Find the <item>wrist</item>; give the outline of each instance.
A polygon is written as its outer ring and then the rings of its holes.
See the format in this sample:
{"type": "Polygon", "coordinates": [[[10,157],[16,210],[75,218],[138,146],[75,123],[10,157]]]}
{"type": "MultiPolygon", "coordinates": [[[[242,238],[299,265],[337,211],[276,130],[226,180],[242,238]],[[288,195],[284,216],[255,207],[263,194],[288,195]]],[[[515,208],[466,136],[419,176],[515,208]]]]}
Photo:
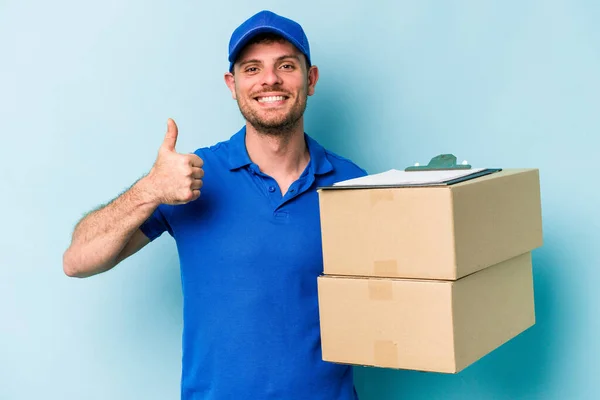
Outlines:
{"type": "Polygon", "coordinates": [[[152,177],[151,172],[145,176],[138,181],[134,186],[138,195],[142,202],[142,203],[150,205],[154,207],[158,207],[162,202],[160,197],[156,192],[152,177]]]}

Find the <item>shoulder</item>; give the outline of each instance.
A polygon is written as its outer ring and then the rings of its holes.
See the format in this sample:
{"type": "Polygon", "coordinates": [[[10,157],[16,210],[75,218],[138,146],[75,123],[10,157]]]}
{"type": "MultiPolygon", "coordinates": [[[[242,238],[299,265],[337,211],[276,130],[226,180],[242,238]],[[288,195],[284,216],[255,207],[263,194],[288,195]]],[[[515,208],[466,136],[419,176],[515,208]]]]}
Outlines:
{"type": "Polygon", "coordinates": [[[330,176],[337,180],[349,179],[367,175],[367,171],[350,159],[324,147],[316,140],[307,134],[305,134],[310,153],[314,160],[315,164],[315,172],[318,174],[325,174],[326,176],[330,176]]]}
{"type": "Polygon", "coordinates": [[[228,153],[229,144],[229,140],[222,141],[211,145],[205,146],[198,148],[193,153],[200,156],[217,156],[223,155],[228,153]]]}
{"type": "Polygon", "coordinates": [[[325,149],[325,154],[328,159],[336,168],[347,169],[347,170],[365,174],[368,172],[364,169],[348,158],[342,156],[327,149],[325,149]]]}
{"type": "Polygon", "coordinates": [[[364,176],[368,174],[366,170],[358,165],[353,161],[330,150],[324,149],[326,157],[333,167],[335,175],[336,175],[343,179],[349,179],[364,176]]]}
{"type": "Polygon", "coordinates": [[[232,157],[234,161],[238,158],[242,157],[246,154],[245,149],[245,129],[243,126],[239,131],[233,134],[229,139],[221,141],[211,145],[198,148],[194,153],[202,158],[221,159],[228,159],[232,157]]]}
{"type": "Polygon", "coordinates": [[[225,140],[214,144],[198,148],[193,152],[204,161],[204,168],[206,173],[209,170],[230,170],[232,163],[236,158],[237,152],[233,150],[234,148],[231,143],[231,140],[225,140]]]}

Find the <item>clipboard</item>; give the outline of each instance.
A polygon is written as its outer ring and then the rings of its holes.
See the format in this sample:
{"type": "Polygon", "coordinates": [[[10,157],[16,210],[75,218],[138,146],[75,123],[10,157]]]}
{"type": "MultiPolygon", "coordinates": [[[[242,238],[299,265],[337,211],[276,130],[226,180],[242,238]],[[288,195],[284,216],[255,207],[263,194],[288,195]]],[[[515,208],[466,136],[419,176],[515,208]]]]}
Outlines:
{"type": "Polygon", "coordinates": [[[426,165],[421,166],[417,164],[407,167],[403,171],[397,170],[389,170],[382,173],[348,180],[335,183],[330,186],[322,187],[319,189],[365,189],[388,188],[413,187],[449,186],[458,183],[488,175],[503,170],[500,168],[474,168],[465,162],[457,165],[456,158],[453,154],[442,154],[432,158],[430,162],[426,165]]]}

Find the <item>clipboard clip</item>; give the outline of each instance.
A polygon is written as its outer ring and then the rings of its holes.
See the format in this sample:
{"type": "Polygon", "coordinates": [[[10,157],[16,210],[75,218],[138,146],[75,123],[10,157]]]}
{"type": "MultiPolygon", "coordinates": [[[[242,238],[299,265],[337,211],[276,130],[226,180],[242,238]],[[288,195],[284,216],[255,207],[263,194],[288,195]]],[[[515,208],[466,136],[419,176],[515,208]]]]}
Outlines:
{"type": "Polygon", "coordinates": [[[471,165],[464,161],[460,164],[456,163],[457,158],[452,154],[441,154],[434,157],[430,160],[429,164],[421,166],[417,163],[413,166],[406,167],[404,171],[422,171],[445,170],[460,170],[471,169],[471,165]]]}

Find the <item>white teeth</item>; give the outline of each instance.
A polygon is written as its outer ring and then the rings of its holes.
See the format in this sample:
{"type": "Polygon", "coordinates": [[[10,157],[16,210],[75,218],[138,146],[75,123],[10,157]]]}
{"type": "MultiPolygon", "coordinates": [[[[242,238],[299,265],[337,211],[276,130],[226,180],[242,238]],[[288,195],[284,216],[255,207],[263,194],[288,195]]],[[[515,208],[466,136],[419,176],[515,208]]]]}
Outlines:
{"type": "Polygon", "coordinates": [[[283,101],[285,99],[284,96],[267,96],[269,97],[264,97],[258,98],[258,101],[262,103],[269,102],[283,101]]]}

